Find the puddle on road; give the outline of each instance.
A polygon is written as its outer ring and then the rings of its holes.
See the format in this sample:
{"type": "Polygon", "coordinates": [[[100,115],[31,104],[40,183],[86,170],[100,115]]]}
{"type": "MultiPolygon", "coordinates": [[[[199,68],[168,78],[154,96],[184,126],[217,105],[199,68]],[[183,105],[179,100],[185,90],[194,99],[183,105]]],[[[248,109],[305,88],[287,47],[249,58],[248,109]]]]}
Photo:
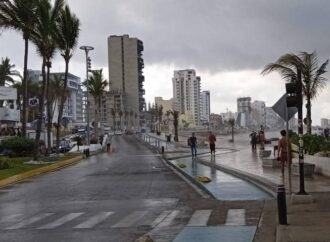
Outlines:
{"type": "Polygon", "coordinates": [[[274,199],[270,195],[255,185],[223,172],[211,167],[206,166],[189,157],[190,158],[182,158],[179,160],[174,160],[170,161],[170,162],[189,175],[193,177],[201,176],[205,176],[211,178],[211,182],[207,183],[202,183],[208,191],[209,190],[218,200],[257,200],[274,199]],[[178,166],[182,164],[187,167],[181,168],[178,166]]]}

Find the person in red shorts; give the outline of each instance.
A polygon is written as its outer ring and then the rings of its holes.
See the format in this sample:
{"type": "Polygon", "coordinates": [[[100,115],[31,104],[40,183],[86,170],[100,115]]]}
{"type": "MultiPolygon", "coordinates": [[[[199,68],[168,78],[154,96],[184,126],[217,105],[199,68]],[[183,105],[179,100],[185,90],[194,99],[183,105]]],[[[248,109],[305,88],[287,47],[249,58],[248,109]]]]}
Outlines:
{"type": "Polygon", "coordinates": [[[208,140],[210,149],[211,155],[213,154],[215,157],[215,143],[216,139],[215,135],[211,132],[209,132],[208,140]]]}

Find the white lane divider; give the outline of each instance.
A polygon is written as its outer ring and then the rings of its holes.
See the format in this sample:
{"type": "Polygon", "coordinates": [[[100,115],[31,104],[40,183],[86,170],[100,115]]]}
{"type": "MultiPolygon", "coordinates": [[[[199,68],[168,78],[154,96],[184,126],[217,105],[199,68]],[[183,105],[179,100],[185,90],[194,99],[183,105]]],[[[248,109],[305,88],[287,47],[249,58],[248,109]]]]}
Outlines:
{"type": "Polygon", "coordinates": [[[81,212],[78,212],[80,213],[69,213],[69,214],[62,217],[50,223],[44,225],[40,227],[37,228],[39,229],[52,229],[57,227],[63,225],[63,224],[73,220],[74,219],[85,213],[81,212]]]}
{"type": "Polygon", "coordinates": [[[18,219],[24,215],[22,214],[13,214],[5,216],[0,219],[0,223],[14,222],[18,220],[20,220],[18,219]]]}
{"type": "Polygon", "coordinates": [[[246,225],[245,218],[245,209],[229,209],[227,213],[227,216],[226,220],[225,225],[230,226],[242,226],[246,225]]]}
{"type": "Polygon", "coordinates": [[[153,228],[155,227],[163,221],[168,215],[171,211],[172,210],[166,210],[164,211],[152,222],[150,226],[153,228]]]}
{"type": "Polygon", "coordinates": [[[20,229],[31,224],[43,219],[53,214],[54,213],[43,213],[39,214],[30,218],[24,220],[16,224],[6,228],[4,229],[11,230],[16,229],[20,229]]]}
{"type": "Polygon", "coordinates": [[[207,226],[207,223],[211,214],[211,211],[213,210],[196,210],[190,219],[187,225],[188,226],[207,226]]]}
{"type": "Polygon", "coordinates": [[[148,211],[136,211],[125,217],[117,223],[111,227],[114,228],[118,228],[129,227],[131,226],[141,219],[147,212],[148,211]]]}
{"type": "Polygon", "coordinates": [[[157,226],[160,227],[166,227],[170,225],[171,225],[172,222],[178,214],[179,212],[179,210],[174,210],[157,226]]]}
{"type": "Polygon", "coordinates": [[[79,224],[73,228],[82,229],[84,229],[93,228],[93,227],[107,219],[107,218],[113,214],[115,213],[113,212],[102,212],[90,218],[84,222],[79,224]]]}

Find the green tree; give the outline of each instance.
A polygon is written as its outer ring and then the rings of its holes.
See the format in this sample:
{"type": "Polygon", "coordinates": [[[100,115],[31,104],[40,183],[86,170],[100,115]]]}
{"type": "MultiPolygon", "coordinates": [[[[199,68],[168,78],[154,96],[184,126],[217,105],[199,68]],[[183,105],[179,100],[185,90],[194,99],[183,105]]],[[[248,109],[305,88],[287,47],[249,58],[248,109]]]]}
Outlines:
{"type": "Polygon", "coordinates": [[[4,60],[3,57],[0,64],[0,86],[3,86],[13,84],[15,83],[14,76],[20,77],[21,76],[19,72],[12,69],[16,66],[12,64],[10,64],[10,60],[7,56],[4,60]]]}
{"type": "MultiPolygon", "coordinates": [[[[66,91],[67,87],[69,68],[69,63],[72,57],[74,49],[76,48],[78,41],[79,34],[80,30],[79,25],[80,27],[80,22],[76,15],[71,12],[69,6],[66,5],[64,9],[61,10],[57,23],[56,42],[61,53],[61,55],[64,59],[65,63],[65,68],[64,83],[63,87],[66,91]]],[[[61,123],[63,115],[64,104],[66,100],[65,92],[63,92],[60,98],[58,118],[57,122],[56,133],[56,142],[57,152],[59,152],[60,138],[60,131],[61,123]]]]}
{"type": "Polygon", "coordinates": [[[111,114],[113,118],[113,127],[112,127],[115,133],[116,127],[116,112],[114,108],[111,108],[111,114]]]}
{"type": "Polygon", "coordinates": [[[85,80],[84,84],[87,88],[88,92],[93,96],[95,105],[95,124],[96,122],[95,129],[95,135],[97,139],[99,136],[98,124],[100,119],[101,103],[101,98],[104,91],[108,84],[107,80],[104,79],[103,74],[103,69],[99,69],[101,70],[96,70],[92,71],[92,75],[89,76],[88,82],[88,86],[87,86],[87,82],[85,80]]]}
{"type": "Polygon", "coordinates": [[[326,85],[327,79],[322,76],[326,72],[326,68],[329,60],[326,60],[319,68],[316,52],[309,53],[305,52],[301,52],[297,55],[291,53],[282,55],[276,62],[266,65],[261,74],[267,74],[276,70],[286,82],[296,82],[300,80],[302,81],[303,91],[303,95],[306,100],[306,108],[307,132],[311,134],[311,126],[312,122],[311,117],[311,101],[316,98],[318,94],[326,85]]]}
{"type": "Polygon", "coordinates": [[[6,0],[4,1],[0,1],[0,27],[5,28],[13,29],[18,31],[22,33],[25,45],[24,56],[24,67],[22,85],[24,88],[23,97],[22,130],[23,136],[26,136],[27,105],[28,88],[27,87],[27,69],[28,59],[29,41],[32,33],[35,27],[36,21],[36,13],[38,0],[14,0],[10,1],[6,0]]]}
{"type": "MultiPolygon", "coordinates": [[[[64,4],[64,0],[55,0],[54,5],[52,5],[50,0],[39,0],[36,14],[37,16],[37,20],[35,28],[33,32],[32,39],[33,43],[36,45],[37,51],[42,58],[42,85],[41,94],[39,98],[39,107],[38,120],[36,132],[36,145],[34,153],[34,159],[37,160],[39,153],[39,144],[41,132],[45,94],[48,98],[50,74],[51,61],[55,53],[56,45],[55,39],[56,35],[57,28],[56,23],[59,16],[61,10],[64,4]],[[47,69],[47,77],[46,74],[46,67],[47,69]]],[[[50,133],[51,127],[48,127],[48,146],[50,149],[50,133]]],[[[47,110],[48,116],[50,113],[50,105],[47,105],[47,110]]]]}
{"type": "Polygon", "coordinates": [[[234,142],[234,134],[235,120],[234,118],[230,118],[228,121],[229,124],[231,128],[232,140],[230,141],[234,142]]]}
{"type": "Polygon", "coordinates": [[[118,129],[121,130],[122,130],[122,120],[123,112],[121,109],[118,111],[119,119],[119,125],[118,129]]]}

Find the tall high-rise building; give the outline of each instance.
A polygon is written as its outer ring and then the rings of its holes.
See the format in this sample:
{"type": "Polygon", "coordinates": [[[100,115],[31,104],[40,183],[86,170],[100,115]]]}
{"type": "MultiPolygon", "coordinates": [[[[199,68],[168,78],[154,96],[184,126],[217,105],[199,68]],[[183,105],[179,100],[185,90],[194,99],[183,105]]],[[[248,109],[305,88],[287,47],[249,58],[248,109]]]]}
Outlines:
{"type": "Polygon", "coordinates": [[[251,103],[251,116],[252,120],[251,120],[254,125],[258,127],[259,126],[263,125],[265,128],[266,124],[266,106],[264,101],[260,101],[256,100],[255,101],[251,103]]]}
{"type": "Polygon", "coordinates": [[[202,124],[209,124],[210,120],[210,91],[202,91],[201,94],[200,106],[200,110],[201,120],[202,124]]]}
{"type": "Polygon", "coordinates": [[[134,124],[136,127],[141,125],[142,116],[142,112],[145,108],[145,100],[144,98],[145,90],[143,86],[144,80],[143,72],[144,64],[142,56],[143,46],[143,42],[136,38],[132,38],[127,35],[118,36],[112,35],[108,38],[108,59],[109,71],[110,91],[118,91],[123,93],[123,97],[122,112],[133,112],[137,118],[134,124]]]}
{"type": "Polygon", "coordinates": [[[180,112],[180,114],[184,114],[191,117],[195,125],[200,125],[200,96],[201,88],[200,86],[201,80],[199,76],[196,76],[195,70],[191,69],[181,70],[174,71],[174,77],[172,78],[173,86],[174,109],[180,112]]]}

